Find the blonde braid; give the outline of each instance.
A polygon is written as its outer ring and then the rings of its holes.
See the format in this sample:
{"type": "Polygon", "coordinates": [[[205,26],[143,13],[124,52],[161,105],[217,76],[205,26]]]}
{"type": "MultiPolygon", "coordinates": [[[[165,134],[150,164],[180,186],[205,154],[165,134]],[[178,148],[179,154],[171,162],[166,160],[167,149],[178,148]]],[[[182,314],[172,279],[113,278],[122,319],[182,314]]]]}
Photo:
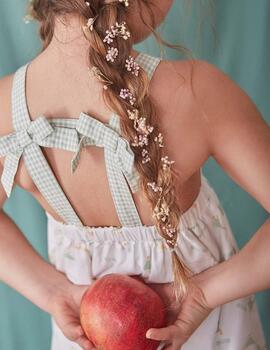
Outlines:
{"type": "Polygon", "coordinates": [[[91,14],[96,21],[90,21],[92,26],[85,34],[90,43],[90,50],[89,54],[90,62],[94,67],[101,81],[105,84],[104,97],[106,102],[120,117],[122,132],[129,141],[134,152],[136,161],[136,167],[141,176],[141,185],[144,192],[151,205],[156,226],[159,233],[165,240],[171,251],[173,264],[175,295],[177,299],[186,294],[189,274],[191,273],[187,267],[180,260],[175,250],[177,239],[180,214],[180,209],[177,203],[175,184],[176,175],[172,167],[173,162],[164,153],[163,137],[157,126],[158,122],[149,95],[149,81],[145,72],[135,64],[134,60],[130,55],[132,47],[132,39],[129,35],[130,31],[126,23],[128,6],[124,7],[117,1],[107,3],[101,0],[98,5],[91,14]],[[115,24],[125,29],[120,36],[114,35],[115,24]]]}

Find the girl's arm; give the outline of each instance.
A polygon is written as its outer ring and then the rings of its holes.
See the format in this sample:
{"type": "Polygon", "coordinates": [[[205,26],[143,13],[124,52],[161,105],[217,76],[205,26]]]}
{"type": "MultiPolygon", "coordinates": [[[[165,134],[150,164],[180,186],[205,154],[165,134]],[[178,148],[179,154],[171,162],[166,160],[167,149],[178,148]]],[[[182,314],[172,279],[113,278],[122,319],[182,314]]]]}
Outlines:
{"type": "Polygon", "coordinates": [[[259,291],[265,290],[270,288],[270,219],[268,219],[245,246],[228,260],[214,266],[192,277],[192,284],[189,292],[186,298],[179,305],[175,303],[171,288],[171,284],[151,284],[151,286],[161,297],[166,303],[168,308],[167,323],[168,327],[160,329],[153,329],[148,333],[150,338],[161,341],[167,341],[175,344],[175,348],[167,348],[171,350],[176,350],[188,340],[188,339],[215,307],[237,299],[245,297],[259,291]]]}
{"type": "MultiPolygon", "coordinates": [[[[195,61],[192,78],[192,89],[195,103],[199,106],[201,113],[201,119],[197,118],[196,125],[204,136],[206,146],[210,154],[234,181],[255,198],[266,211],[270,213],[270,127],[264,120],[255,105],[246,93],[225,74],[214,66],[202,61],[195,61]]],[[[245,247],[228,260],[217,265],[193,277],[194,284],[186,298],[182,302],[180,308],[176,305],[177,314],[170,326],[160,329],[153,329],[148,333],[152,339],[168,341],[168,344],[174,344],[164,349],[177,350],[190,336],[209,314],[214,307],[259,291],[270,288],[270,220],[268,219],[259,229],[245,247]]],[[[170,289],[167,285],[161,292],[171,298],[170,289]]]]}
{"type": "Polygon", "coordinates": [[[27,241],[13,221],[1,210],[0,213],[0,254],[1,258],[0,265],[0,279],[10,286],[14,288],[23,295],[43,310],[50,313],[52,296],[56,293],[61,293],[61,289],[69,286],[63,275],[54,270],[52,266],[46,263],[33,249],[28,241],[27,241]]]}
{"type": "MultiPolygon", "coordinates": [[[[70,285],[64,275],[56,270],[41,258],[26,239],[12,220],[1,210],[0,215],[0,279],[7,284],[15,289],[43,310],[47,312],[51,311],[52,296],[59,293],[60,294],[70,285]]],[[[0,186],[0,202],[1,208],[6,197],[2,186],[0,186]]]]}
{"type": "Polygon", "coordinates": [[[260,228],[252,238],[239,253],[235,254],[232,258],[205,271],[195,277],[194,280],[201,288],[203,290],[206,302],[211,308],[224,304],[233,300],[247,296],[256,292],[270,288],[270,256],[269,252],[270,248],[270,219],[268,219],[260,228]]]}
{"type": "MultiPolygon", "coordinates": [[[[75,286],[66,278],[64,274],[58,271],[50,264],[45,261],[33,248],[13,221],[0,209],[0,279],[8,285],[15,289],[36,305],[53,316],[65,335],[71,340],[78,343],[84,349],[93,349],[93,345],[85,338],[79,320],[79,307],[81,298],[88,286],[75,286]]],[[[3,206],[6,196],[2,186],[0,184],[0,208],[3,206]]],[[[0,178],[3,169],[0,162],[0,178]]]]}
{"type": "MultiPolygon", "coordinates": [[[[258,201],[266,211],[270,214],[270,128],[248,95],[224,73],[208,63],[199,61],[195,66],[193,83],[194,93],[202,112],[202,123],[205,127],[205,134],[208,141],[210,153],[231,178],[258,201]],[[203,82],[207,82],[205,87],[203,82]]],[[[270,288],[270,220],[267,220],[259,229],[241,251],[230,259],[202,274],[200,279],[208,304],[213,307],[227,302],[265,289],[270,288]]]]}

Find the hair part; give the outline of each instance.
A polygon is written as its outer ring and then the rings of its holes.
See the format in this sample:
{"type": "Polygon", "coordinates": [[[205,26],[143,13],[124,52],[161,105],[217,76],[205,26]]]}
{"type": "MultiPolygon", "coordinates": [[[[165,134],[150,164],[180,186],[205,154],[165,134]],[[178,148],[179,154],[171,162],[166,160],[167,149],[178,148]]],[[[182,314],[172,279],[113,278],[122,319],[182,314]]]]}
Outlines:
{"type": "MultiPolygon", "coordinates": [[[[149,95],[149,80],[145,71],[141,67],[138,76],[131,74],[125,67],[126,61],[130,56],[133,44],[131,26],[129,22],[129,15],[132,11],[132,1],[128,8],[121,1],[91,0],[88,7],[84,0],[33,0],[30,6],[30,15],[40,22],[40,35],[43,42],[43,50],[47,47],[53,38],[55,25],[55,19],[57,15],[75,14],[80,16],[84,34],[89,43],[89,62],[91,67],[96,67],[100,79],[105,84],[109,82],[109,88],[105,89],[103,95],[105,103],[120,117],[121,130],[125,138],[129,141],[135,156],[135,165],[140,175],[140,184],[151,206],[156,227],[160,236],[164,238],[171,249],[175,247],[177,240],[181,212],[178,202],[176,188],[177,174],[172,166],[163,167],[164,149],[155,140],[161,134],[158,125],[158,119],[149,95]],[[134,121],[128,117],[133,109],[138,110],[139,116],[147,116],[147,124],[154,126],[153,132],[149,134],[147,149],[151,161],[143,162],[142,151],[140,147],[132,146],[134,140],[138,134],[134,128],[134,121]],[[109,46],[104,41],[106,31],[117,22],[121,23],[125,21],[132,36],[126,40],[120,37],[114,39],[114,47],[118,49],[119,54],[114,62],[108,62],[105,57],[109,46]],[[129,101],[122,98],[119,93],[123,88],[128,89],[136,100],[136,104],[132,107],[129,101]],[[90,30],[84,26],[89,18],[95,18],[94,29],[90,30]],[[157,211],[167,210],[166,220],[160,220],[157,215],[157,211]],[[156,183],[163,191],[154,191],[148,183],[156,183]],[[174,232],[173,238],[169,233],[174,232]]],[[[174,278],[174,294],[178,300],[186,295],[191,272],[188,268],[180,259],[176,252],[172,250],[172,258],[174,278]]],[[[154,15],[147,0],[136,0],[143,23],[152,31],[161,44],[166,44],[155,31],[154,15]],[[148,16],[144,15],[143,8],[149,11],[148,16]],[[146,18],[150,18],[149,24],[146,18]]],[[[177,46],[168,45],[172,48],[177,46]]]]}

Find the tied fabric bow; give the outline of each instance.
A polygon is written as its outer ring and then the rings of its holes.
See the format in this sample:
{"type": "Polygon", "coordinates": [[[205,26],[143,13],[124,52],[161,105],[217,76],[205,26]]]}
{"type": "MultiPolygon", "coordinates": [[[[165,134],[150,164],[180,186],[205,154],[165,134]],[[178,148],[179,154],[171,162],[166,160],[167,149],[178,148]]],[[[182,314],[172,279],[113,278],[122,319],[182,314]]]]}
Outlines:
{"type": "Polygon", "coordinates": [[[128,184],[133,192],[137,192],[139,180],[139,175],[134,166],[134,155],[127,140],[121,137],[120,132],[120,126],[118,116],[113,115],[109,122],[108,126],[91,117],[82,113],[81,114],[76,127],[76,129],[81,138],[78,145],[75,155],[72,161],[72,170],[75,171],[80,157],[81,150],[83,145],[93,144],[100,147],[104,147],[105,162],[109,184],[112,196],[117,213],[122,226],[138,226],[142,225],[141,220],[129,189],[128,184]]]}
{"type": "Polygon", "coordinates": [[[110,184],[115,184],[118,179],[114,177],[119,175],[119,169],[123,173],[127,180],[132,191],[135,192],[138,190],[138,184],[139,176],[134,167],[134,154],[130,147],[128,141],[120,136],[117,131],[113,130],[112,126],[107,126],[95,119],[83,113],[82,112],[76,126],[77,131],[81,136],[77,149],[71,163],[71,169],[73,173],[75,172],[79,163],[82,148],[87,145],[93,145],[104,148],[105,161],[110,184]]]}
{"type": "Polygon", "coordinates": [[[29,123],[27,129],[18,131],[6,136],[0,138],[0,156],[6,156],[2,175],[1,180],[3,187],[8,197],[10,196],[13,187],[14,181],[15,176],[18,168],[19,161],[24,151],[27,147],[31,147],[31,144],[34,143],[41,145],[43,140],[53,133],[54,129],[53,128],[44,116],[40,116],[35,120],[29,123]]]}

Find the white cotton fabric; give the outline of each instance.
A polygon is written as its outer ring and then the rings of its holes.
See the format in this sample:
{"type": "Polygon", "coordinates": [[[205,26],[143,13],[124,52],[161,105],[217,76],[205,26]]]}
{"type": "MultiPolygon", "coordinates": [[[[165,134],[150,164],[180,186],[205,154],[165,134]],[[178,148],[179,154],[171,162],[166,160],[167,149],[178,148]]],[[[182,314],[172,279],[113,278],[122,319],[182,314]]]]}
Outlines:
{"type": "MultiPolygon", "coordinates": [[[[59,223],[47,212],[48,222],[48,247],[50,261],[57,269],[65,273],[74,284],[91,284],[92,281],[110,273],[120,273],[130,275],[140,275],[148,283],[165,283],[173,281],[171,255],[164,241],[158,234],[154,226],[118,227],[81,227],[59,223]]],[[[229,223],[216,194],[201,171],[202,182],[199,194],[192,206],[181,216],[178,239],[177,253],[180,257],[194,273],[198,273],[220,262],[229,258],[238,251],[238,248],[229,223]]],[[[231,302],[216,308],[182,347],[183,350],[267,350],[261,323],[253,294],[248,297],[231,302]]],[[[67,340],[52,319],[53,334],[52,339],[52,350],[80,350],[79,346],[67,340]]],[[[164,346],[161,342],[159,350],[164,346]]]]}

